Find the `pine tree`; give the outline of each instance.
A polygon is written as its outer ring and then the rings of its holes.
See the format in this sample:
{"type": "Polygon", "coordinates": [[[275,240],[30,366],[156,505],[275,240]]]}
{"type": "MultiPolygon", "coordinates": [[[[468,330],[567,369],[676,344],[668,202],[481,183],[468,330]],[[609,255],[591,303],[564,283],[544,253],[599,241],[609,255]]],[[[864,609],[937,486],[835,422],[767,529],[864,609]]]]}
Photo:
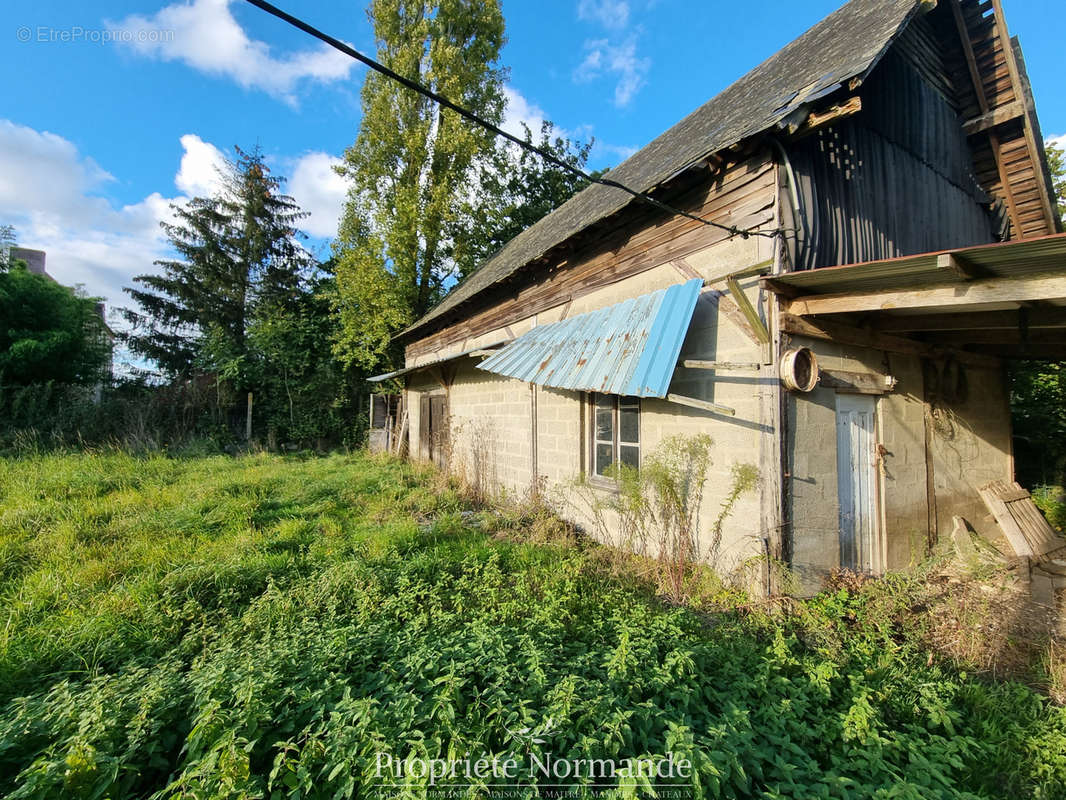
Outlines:
{"type": "Polygon", "coordinates": [[[140,308],[121,310],[132,329],[122,336],[132,351],[154,362],[170,378],[211,371],[230,379],[239,390],[248,389],[257,369],[248,347],[248,331],[258,316],[276,314],[295,305],[314,262],[299,242],[298,221],[306,216],[290,197],[281,193],[282,178],[271,175],[258,148],[249,153],[235,147],[235,157],[223,171],[222,189],[213,197],[195,198],[184,206],[172,205],[175,222],[162,224],[177,258],[155,262],[163,272],[133,278],[140,288],[125,288],[140,308]]]}

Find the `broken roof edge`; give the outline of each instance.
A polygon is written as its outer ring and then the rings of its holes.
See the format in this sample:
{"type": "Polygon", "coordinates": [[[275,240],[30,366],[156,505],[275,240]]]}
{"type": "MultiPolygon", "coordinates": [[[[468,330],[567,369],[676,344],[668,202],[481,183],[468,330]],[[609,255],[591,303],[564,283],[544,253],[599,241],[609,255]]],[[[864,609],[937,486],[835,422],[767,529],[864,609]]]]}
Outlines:
{"type": "MultiPolygon", "coordinates": [[[[485,293],[526,270],[535,262],[581,233],[633,204],[636,199],[618,190],[593,183],[509,241],[452,289],[435,307],[393,337],[407,342],[426,329],[436,330],[455,321],[443,319],[445,314],[469,314],[469,305],[485,293]],[[560,231],[561,237],[536,246],[501,274],[463,296],[462,288],[470,286],[484,271],[506,255],[520,239],[529,239],[565,217],[565,211],[574,209],[598,194],[607,197],[611,192],[618,193],[620,202],[610,202],[567,232],[560,231]]],[[[739,123],[729,119],[729,108],[716,115],[715,104],[723,104],[729,94],[743,88],[745,82],[760,77],[766,77],[767,89],[775,76],[769,68],[779,60],[784,61],[809,38],[813,40],[835,25],[847,21],[849,8],[857,18],[878,0],[852,0],[812,26],[798,37],[768,57],[698,108],[691,112],[608,173],[635,171],[632,165],[654,158],[653,150],[668,143],[664,140],[680,137],[682,128],[693,126],[703,115],[721,119],[714,132],[739,123]]],[[[758,126],[716,142],[705,149],[684,156],[684,160],[669,167],[665,174],[657,174],[649,185],[638,180],[635,186],[625,173],[616,179],[644,193],[652,192],[716,154],[764,134],[804,104],[788,106],[798,91],[783,106],[753,110],[753,115],[764,113],[764,119],[749,124],[758,126]]],[[[858,56],[858,63],[849,66],[842,75],[832,75],[837,91],[855,79],[865,80],[915,17],[936,8],[937,0],[880,0],[885,9],[896,11],[890,31],[879,37],[880,43],[876,51],[858,56]]],[[[829,71],[810,83],[816,83],[833,73],[829,71]]],[[[847,60],[851,54],[840,54],[840,60],[847,60]]]]}
{"type": "Polygon", "coordinates": [[[424,369],[434,367],[461,358],[475,355],[482,351],[494,348],[509,343],[511,339],[505,339],[492,342],[449,355],[434,359],[418,364],[409,366],[387,373],[370,377],[365,380],[371,383],[379,383],[424,369]]]}

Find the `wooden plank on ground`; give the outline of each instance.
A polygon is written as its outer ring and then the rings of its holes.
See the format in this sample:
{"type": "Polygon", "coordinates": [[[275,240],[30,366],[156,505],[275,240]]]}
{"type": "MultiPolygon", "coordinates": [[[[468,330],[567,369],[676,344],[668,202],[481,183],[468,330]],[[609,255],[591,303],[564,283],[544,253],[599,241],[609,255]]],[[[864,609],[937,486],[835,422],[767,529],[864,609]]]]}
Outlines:
{"type": "Polygon", "coordinates": [[[1017,555],[1040,557],[1066,546],[1066,541],[1058,536],[1033,502],[1029,492],[1015,482],[1009,483],[998,481],[987,484],[979,490],[980,495],[1000,526],[1017,555]]]}
{"type": "Polygon", "coordinates": [[[1018,556],[1028,556],[1033,554],[1031,548],[1022,531],[1007,507],[1006,503],[997,496],[997,482],[993,482],[979,489],[979,494],[996,521],[1004,535],[1018,556]]]}

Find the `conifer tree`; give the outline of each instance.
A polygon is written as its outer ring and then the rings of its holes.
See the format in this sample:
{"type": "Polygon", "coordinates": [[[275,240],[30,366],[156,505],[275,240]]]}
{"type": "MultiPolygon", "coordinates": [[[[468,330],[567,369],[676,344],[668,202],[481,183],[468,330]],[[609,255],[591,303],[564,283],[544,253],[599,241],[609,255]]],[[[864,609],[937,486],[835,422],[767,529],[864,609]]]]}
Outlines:
{"type": "Polygon", "coordinates": [[[281,193],[282,179],[271,174],[258,147],[249,153],[235,147],[235,155],[222,172],[222,189],[212,197],[197,197],[184,206],[172,205],[175,222],[162,224],[177,257],[156,262],[162,273],[135,276],[137,287],[124,289],[140,307],[121,311],[132,327],[123,337],[132,351],[154,362],[170,378],[213,371],[231,380],[238,389],[247,389],[255,370],[248,343],[248,331],[258,317],[280,313],[296,304],[314,262],[299,242],[298,221],[306,216],[290,197],[281,193]]]}

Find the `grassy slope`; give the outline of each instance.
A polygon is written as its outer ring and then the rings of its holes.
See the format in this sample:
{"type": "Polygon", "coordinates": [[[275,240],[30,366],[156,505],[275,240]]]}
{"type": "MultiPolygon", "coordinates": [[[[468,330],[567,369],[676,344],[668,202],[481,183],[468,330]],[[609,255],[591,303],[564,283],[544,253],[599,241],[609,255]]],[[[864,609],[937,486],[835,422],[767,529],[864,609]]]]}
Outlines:
{"type": "Polygon", "coordinates": [[[5,618],[0,637],[0,794],[13,797],[252,796],[301,790],[308,797],[370,791],[376,751],[429,754],[525,752],[511,731],[551,726],[541,747],[558,755],[599,757],[679,752],[699,767],[693,783],[705,797],[1064,797],[1066,784],[1066,713],[1016,684],[989,684],[926,662],[924,650],[870,618],[864,596],[830,595],[809,605],[804,621],[724,616],[711,627],[690,611],[664,608],[638,583],[609,575],[594,555],[579,548],[498,541],[462,526],[459,497],[408,467],[362,458],[138,459],[121,455],[78,455],[0,461],[0,584],[5,618]]]}

